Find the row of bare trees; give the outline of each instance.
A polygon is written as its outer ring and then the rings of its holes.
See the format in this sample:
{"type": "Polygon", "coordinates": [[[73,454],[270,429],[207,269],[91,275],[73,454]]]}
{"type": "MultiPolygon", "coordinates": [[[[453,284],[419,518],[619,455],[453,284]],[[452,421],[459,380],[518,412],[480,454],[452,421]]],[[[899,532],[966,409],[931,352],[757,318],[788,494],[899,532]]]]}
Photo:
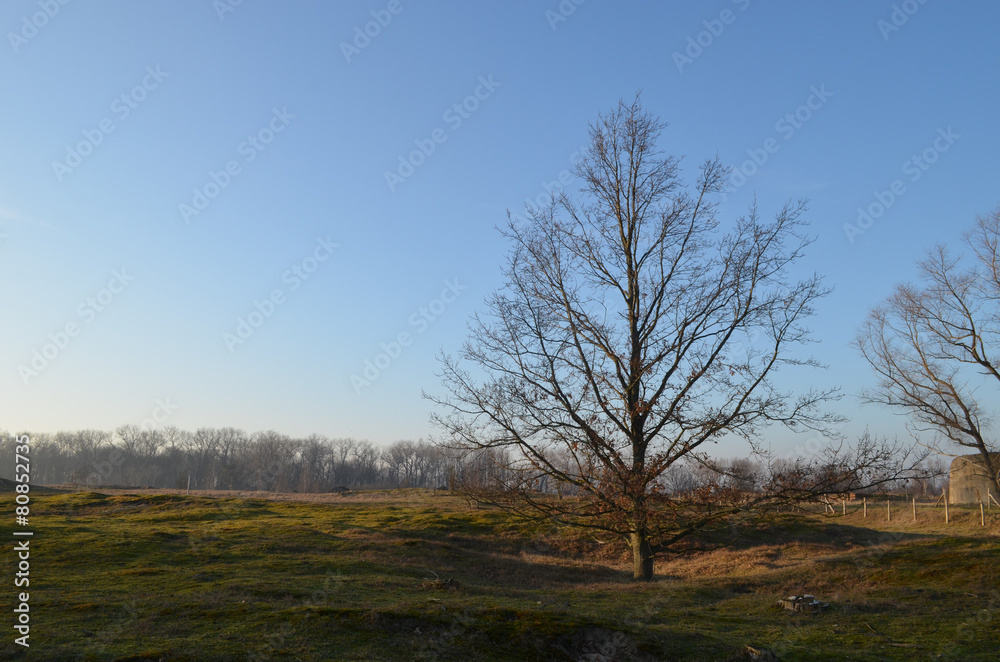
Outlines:
{"type": "MultiPolygon", "coordinates": [[[[41,484],[119,485],[185,488],[189,475],[193,489],[267,490],[309,492],[325,492],[333,488],[464,487],[495,490],[509,482],[514,475],[502,473],[512,461],[496,451],[472,453],[444,448],[424,441],[400,440],[384,446],[349,438],[329,438],[317,435],[297,439],[272,431],[249,433],[237,428],[202,428],[191,432],[172,427],[148,430],[127,424],[113,431],[89,430],[31,435],[32,481],[41,484]]],[[[704,490],[730,490],[755,494],[767,488],[767,467],[750,458],[710,460],[703,458],[674,465],[659,478],[664,493],[682,495],[704,490]]],[[[943,467],[929,467],[924,480],[885,485],[889,489],[917,494],[940,493],[943,467]]],[[[580,493],[574,486],[537,473],[535,489],[540,493],[570,495],[580,493]]],[[[0,466],[14,467],[15,436],[0,431],[0,466]]]]}
{"type": "MultiPolygon", "coordinates": [[[[427,442],[402,440],[381,447],[365,440],[344,438],[332,439],[317,435],[297,439],[271,430],[250,433],[234,427],[204,428],[191,432],[172,427],[147,429],[128,424],[113,431],[89,430],[31,435],[32,482],[43,484],[115,485],[186,488],[189,475],[192,489],[264,490],[317,492],[339,487],[437,487],[447,483],[449,472],[461,463],[452,454],[427,442]]],[[[15,435],[0,432],[0,466],[14,468],[15,435]]]]}

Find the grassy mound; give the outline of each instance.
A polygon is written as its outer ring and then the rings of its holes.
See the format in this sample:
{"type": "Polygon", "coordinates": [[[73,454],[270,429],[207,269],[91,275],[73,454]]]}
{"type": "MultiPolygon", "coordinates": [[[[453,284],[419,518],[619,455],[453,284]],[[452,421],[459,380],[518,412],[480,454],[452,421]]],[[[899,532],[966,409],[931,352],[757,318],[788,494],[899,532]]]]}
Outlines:
{"type": "MultiPolygon", "coordinates": [[[[59,489],[51,487],[29,484],[31,494],[56,494],[68,492],[67,490],[59,489]]],[[[0,493],[14,493],[18,483],[10,479],[0,478],[0,493]]]]}
{"type": "MultiPolygon", "coordinates": [[[[470,509],[461,499],[413,491],[325,503],[153,494],[109,495],[98,493],[34,494],[32,504],[31,647],[29,656],[8,637],[0,646],[3,659],[72,660],[747,660],[746,645],[772,650],[781,660],[995,660],[1000,620],[997,525],[978,527],[978,513],[955,511],[952,525],[891,523],[852,514],[845,517],[787,516],[727,549],[658,561],[656,580],[646,585],[631,582],[625,548],[556,527],[521,524],[500,511],[470,509]],[[805,592],[831,604],[823,613],[794,613],[775,608],[777,598],[805,592]]],[[[8,579],[16,572],[14,554],[5,554],[1,564],[8,579]]]]}

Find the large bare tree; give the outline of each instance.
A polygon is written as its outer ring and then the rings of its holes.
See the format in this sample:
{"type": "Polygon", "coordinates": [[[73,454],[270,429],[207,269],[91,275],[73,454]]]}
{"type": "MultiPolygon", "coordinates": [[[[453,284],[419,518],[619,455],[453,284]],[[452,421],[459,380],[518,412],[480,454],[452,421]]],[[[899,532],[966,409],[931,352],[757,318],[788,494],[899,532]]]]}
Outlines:
{"type": "Polygon", "coordinates": [[[469,338],[458,357],[442,356],[443,396],[427,395],[440,406],[432,417],[443,430],[440,443],[490,451],[491,457],[512,458],[497,475],[503,484],[496,499],[521,512],[533,511],[624,536],[633,552],[635,578],[651,579],[654,557],[720,517],[739,512],[742,497],[691,504],[667,496],[663,473],[685,458],[709,463],[704,446],[727,436],[745,439],[752,450],[760,450],[759,434],[773,422],[797,429],[821,429],[833,419],[821,411],[833,390],[813,390],[795,395],[779,390],[773,379],[779,368],[818,366],[814,359],[791,351],[810,341],[804,321],[827,290],[815,274],[799,279],[790,273],[810,241],[803,233],[804,203],[786,205],[770,220],[761,219],[756,206],[726,227],[719,222],[712,199],[723,188],[727,171],[717,159],[705,161],[693,189],[682,184],[679,159],[662,153],[656,145],[664,124],[642,108],[638,95],[633,103],[622,102],[590,127],[590,145],[576,172],[584,184],[577,200],[564,193],[545,208],[529,209],[527,223],[510,222],[502,232],[512,245],[505,268],[506,285],[486,300],[486,310],[471,321],[469,338]],[[552,499],[538,493],[539,479],[553,480],[578,496],[571,499],[552,499]]]}
{"type": "Polygon", "coordinates": [[[933,445],[944,451],[939,442],[950,442],[979,455],[996,491],[1000,495],[1000,463],[992,453],[999,449],[987,431],[992,418],[981,405],[982,394],[977,389],[985,383],[1000,383],[1000,252],[1000,209],[978,219],[976,227],[964,236],[969,255],[955,257],[944,245],[935,246],[918,264],[921,283],[898,285],[892,294],[871,312],[858,334],[855,344],[878,377],[878,385],[864,392],[863,399],[907,414],[915,437],[930,432],[933,445]]]}

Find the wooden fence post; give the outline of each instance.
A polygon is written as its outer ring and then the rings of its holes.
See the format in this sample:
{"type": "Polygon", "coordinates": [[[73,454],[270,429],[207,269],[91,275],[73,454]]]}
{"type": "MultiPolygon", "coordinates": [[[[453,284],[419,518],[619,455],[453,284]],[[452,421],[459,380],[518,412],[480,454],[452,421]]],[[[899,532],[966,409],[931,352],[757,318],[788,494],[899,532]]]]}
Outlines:
{"type": "Polygon", "coordinates": [[[863,497],[863,518],[867,518],[867,501],[866,497],[863,497]]]}
{"type": "Polygon", "coordinates": [[[887,497],[887,522],[891,522],[891,510],[890,501],[887,497]]]}
{"type": "Polygon", "coordinates": [[[913,503],[913,521],[915,522],[917,521],[916,512],[916,499],[914,495],[912,505],[913,503]]]}
{"type": "Polygon", "coordinates": [[[949,517],[948,496],[948,492],[946,488],[943,493],[944,494],[945,516],[946,524],[950,523],[949,522],[949,517]]]}
{"type": "Polygon", "coordinates": [[[842,498],[842,513],[845,517],[846,515],[846,498],[842,498]]]}
{"type": "Polygon", "coordinates": [[[985,515],[984,506],[982,502],[980,503],[981,515],[981,525],[985,527],[985,515]]]}

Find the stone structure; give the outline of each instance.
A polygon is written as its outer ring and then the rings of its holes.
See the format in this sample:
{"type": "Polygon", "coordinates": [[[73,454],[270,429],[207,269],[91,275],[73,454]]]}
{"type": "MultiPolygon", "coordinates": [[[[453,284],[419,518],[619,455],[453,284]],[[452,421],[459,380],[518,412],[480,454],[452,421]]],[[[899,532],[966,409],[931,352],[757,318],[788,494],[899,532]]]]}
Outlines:
{"type": "MultiPolygon", "coordinates": [[[[952,505],[987,504],[989,494],[1000,501],[1000,495],[996,495],[996,489],[985,468],[982,456],[977,454],[956,457],[953,461],[950,468],[949,476],[948,501],[952,505]]],[[[1000,467],[1000,453],[990,453],[991,460],[995,467],[1000,467]]]]}
{"type": "Polygon", "coordinates": [[[829,606],[828,603],[819,602],[811,593],[799,596],[791,596],[785,599],[778,600],[776,606],[795,612],[821,612],[824,608],[829,606]]]}

